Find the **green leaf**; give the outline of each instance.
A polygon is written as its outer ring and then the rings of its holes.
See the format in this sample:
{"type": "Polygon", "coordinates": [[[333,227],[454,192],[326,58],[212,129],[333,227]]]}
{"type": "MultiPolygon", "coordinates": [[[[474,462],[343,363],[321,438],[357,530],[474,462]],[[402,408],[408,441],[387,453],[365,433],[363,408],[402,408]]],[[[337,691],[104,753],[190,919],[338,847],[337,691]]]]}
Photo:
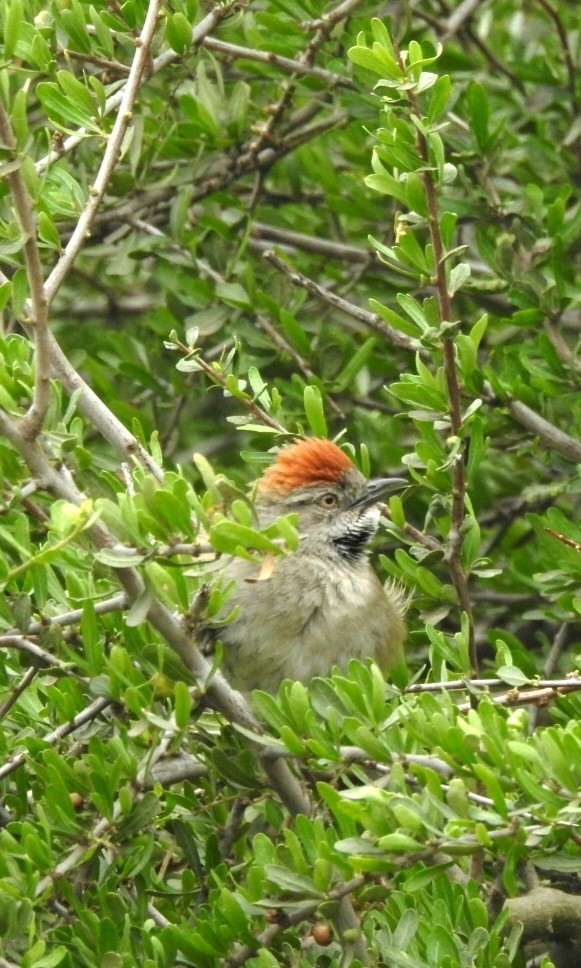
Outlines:
{"type": "Polygon", "coordinates": [[[451,269],[448,284],[448,292],[451,298],[463,286],[470,276],[471,272],[470,267],[468,263],[459,263],[451,269]]]}
{"type": "Polygon", "coordinates": [[[384,171],[383,173],[369,175],[364,179],[364,183],[370,188],[380,193],[391,196],[399,200],[402,204],[407,205],[407,195],[404,184],[384,171]]]}
{"type": "Polygon", "coordinates": [[[153,792],[147,792],[141,799],[136,802],[128,818],[121,823],[117,828],[114,835],[114,839],[118,842],[126,840],[133,836],[140,831],[160,814],[162,807],[160,802],[153,792]]]}
{"type": "Polygon", "coordinates": [[[428,213],[427,203],[424,186],[420,174],[413,172],[409,172],[406,179],[406,202],[411,211],[426,217],[428,213]]]}
{"type": "Polygon", "coordinates": [[[476,81],[471,81],[468,87],[467,98],[467,104],[471,129],[481,152],[485,152],[488,146],[489,132],[488,128],[489,120],[489,109],[487,95],[482,85],[476,81]]]}
{"type": "Polygon", "coordinates": [[[40,82],[36,89],[37,95],[49,119],[58,126],[67,130],[66,124],[72,123],[76,127],[83,127],[95,133],[99,133],[101,129],[94,123],[93,116],[95,112],[94,104],[90,104],[92,109],[90,113],[83,106],[84,99],[81,100],[80,104],[66,96],[54,82],[40,82]]]}
{"type": "Polygon", "coordinates": [[[517,667],[510,665],[505,665],[497,669],[497,676],[512,687],[519,687],[530,684],[530,680],[528,676],[517,667]]]}
{"type": "Polygon", "coordinates": [[[13,57],[20,34],[24,16],[22,0],[11,0],[8,6],[7,12],[5,16],[4,31],[4,46],[3,57],[9,59],[13,57]]]}
{"type": "Polygon", "coordinates": [[[374,299],[369,300],[371,309],[377,313],[387,322],[396,329],[410,336],[417,336],[418,332],[418,328],[403,317],[398,314],[393,310],[374,299]]]}
{"type": "Polygon", "coordinates": [[[420,305],[413,297],[405,293],[398,293],[396,298],[401,307],[417,325],[421,331],[425,331],[428,327],[428,325],[423,308],[420,305]]]}
{"type": "Polygon", "coordinates": [[[12,293],[12,285],[8,280],[0,284],[0,312],[4,309],[8,303],[11,297],[12,293]]]}
{"type": "Polygon", "coordinates": [[[193,701],[188,687],[183,681],[177,681],[174,686],[174,713],[177,729],[185,730],[189,725],[193,701]]]}
{"type": "Polygon", "coordinates": [[[441,75],[436,82],[433,89],[427,113],[427,123],[431,125],[437,122],[444,112],[450,94],[451,86],[451,80],[449,75],[441,75]]]}
{"type": "Polygon", "coordinates": [[[470,434],[466,472],[468,482],[472,484],[485,453],[486,446],[484,438],[483,422],[480,417],[476,417],[470,424],[470,434]]]}
{"type": "Polygon", "coordinates": [[[326,438],[328,433],[323,404],[322,395],[318,387],[311,385],[305,387],[303,394],[303,403],[306,417],[313,434],[318,437],[326,438]]]}
{"type": "Polygon", "coordinates": [[[315,886],[311,879],[299,874],[280,865],[267,863],[265,866],[265,873],[269,880],[281,891],[287,891],[307,897],[319,897],[321,893],[315,886]]]}
{"type": "Polygon", "coordinates": [[[151,588],[146,585],[141,594],[135,600],[128,611],[125,616],[125,623],[127,627],[134,628],[142,624],[146,621],[153,599],[153,593],[151,588]]]}
{"type": "Polygon", "coordinates": [[[192,27],[184,14],[178,11],[167,18],[166,25],[166,37],[171,48],[181,55],[184,55],[190,48],[192,41],[192,27]]]}
{"type": "Polygon", "coordinates": [[[98,676],[103,669],[104,661],[103,649],[101,645],[101,637],[93,600],[88,600],[84,603],[80,627],[83,648],[87,661],[87,666],[90,676],[98,676]]]}
{"type": "Polygon", "coordinates": [[[420,843],[413,838],[405,834],[399,833],[391,833],[379,838],[378,843],[379,847],[391,853],[406,853],[418,851],[420,848],[420,843]]]}
{"type": "Polygon", "coordinates": [[[350,48],[348,51],[348,57],[354,63],[378,75],[382,78],[388,78],[395,81],[399,81],[403,80],[403,75],[394,58],[388,52],[382,44],[375,42],[371,49],[362,45],[350,48]]]}
{"type": "Polygon", "coordinates": [[[342,392],[352,385],[353,382],[359,373],[364,368],[371,357],[377,342],[376,337],[372,336],[367,339],[356,351],[336,379],[335,388],[336,392],[342,392]]]}
{"type": "Polygon", "coordinates": [[[249,309],[252,308],[250,299],[245,289],[238,283],[220,282],[216,284],[216,296],[228,305],[239,308],[249,309]]]}
{"type": "Polygon", "coordinates": [[[81,52],[90,53],[91,49],[91,44],[87,29],[83,6],[76,0],[70,0],[68,6],[61,8],[59,12],[61,20],[72,42],[71,46],[76,50],[81,52]]]}
{"type": "Polygon", "coordinates": [[[38,218],[38,230],[40,239],[52,247],[60,250],[61,246],[60,235],[49,215],[41,211],[38,218]]]}
{"type": "Polygon", "coordinates": [[[92,96],[84,84],[68,71],[60,70],[56,75],[59,85],[66,96],[81,111],[85,112],[90,117],[97,114],[97,108],[92,96]]]}
{"type": "Polygon", "coordinates": [[[260,551],[280,553],[280,547],[264,534],[251,528],[235,522],[225,520],[211,526],[209,530],[209,540],[217,550],[229,553],[236,553],[239,547],[253,549],[260,551]]]}
{"type": "Polygon", "coordinates": [[[146,560],[146,555],[135,550],[131,549],[126,549],[120,546],[113,548],[102,549],[95,553],[95,559],[103,564],[113,568],[119,568],[134,567],[142,563],[146,560]]]}

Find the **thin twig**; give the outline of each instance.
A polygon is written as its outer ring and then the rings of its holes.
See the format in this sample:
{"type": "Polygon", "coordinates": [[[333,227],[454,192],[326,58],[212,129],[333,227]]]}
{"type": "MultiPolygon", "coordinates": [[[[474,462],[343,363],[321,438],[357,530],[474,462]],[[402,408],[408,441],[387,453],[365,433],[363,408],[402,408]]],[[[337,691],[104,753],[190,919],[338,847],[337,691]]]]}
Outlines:
{"type": "Polygon", "coordinates": [[[542,444],[569,460],[577,463],[581,461],[581,442],[570,436],[520,401],[511,398],[499,400],[488,381],[484,381],[483,392],[488,403],[505,407],[514,420],[539,438],[542,444]]]}
{"type": "MultiPolygon", "coordinates": [[[[554,638],[550,651],[544,664],[543,671],[545,678],[550,677],[554,671],[558,663],[566,642],[569,623],[564,621],[560,626],[554,638]]],[[[529,717],[529,733],[533,733],[537,722],[539,706],[535,705],[531,711],[529,717]]]]}
{"type": "MultiPolygon", "coordinates": [[[[69,721],[60,725],[43,737],[43,742],[52,745],[98,716],[114,702],[111,698],[101,697],[93,702],[69,721]]],[[[28,757],[28,752],[22,752],[12,756],[9,761],[0,767],[0,780],[12,773],[26,762],[28,757]]]]}
{"type": "Polygon", "coordinates": [[[85,52],[79,52],[65,48],[56,54],[62,56],[66,59],[76,60],[82,63],[89,63],[115,73],[120,73],[126,75],[130,73],[130,67],[118,61],[85,52]]]}
{"type": "Polygon", "coordinates": [[[85,677],[81,676],[71,670],[70,663],[64,662],[53,655],[25,636],[13,634],[2,634],[0,637],[0,648],[13,648],[21,652],[31,656],[39,662],[50,667],[58,668],[65,673],[85,682],[90,681],[85,677]]]}
{"type": "Polygon", "coordinates": [[[329,34],[336,24],[348,18],[357,8],[361,4],[362,0],[344,0],[338,6],[332,9],[318,19],[306,20],[301,23],[301,28],[306,31],[317,30],[317,31],[324,30],[329,34]]]}
{"type": "MultiPolygon", "coordinates": [[[[420,683],[415,683],[402,690],[403,694],[413,693],[436,692],[475,689],[481,689],[486,690],[500,688],[506,688],[506,682],[498,678],[483,679],[475,678],[465,678],[456,680],[420,683]]],[[[576,689],[581,688],[581,676],[570,676],[572,677],[553,680],[549,679],[530,680],[532,685],[533,681],[536,688],[558,690],[568,690],[572,685],[576,689]]]]}
{"type": "Polygon", "coordinates": [[[577,109],[576,84],[577,71],[575,66],[571,49],[565,28],[557,8],[548,0],[537,0],[537,2],[546,12],[553,21],[555,25],[563,51],[566,66],[568,81],[568,86],[573,109],[577,109]]]}
{"type": "Polygon", "coordinates": [[[482,5],[482,0],[463,0],[453,12],[448,19],[445,25],[445,30],[442,40],[446,41],[455,35],[454,34],[461,30],[465,23],[470,20],[473,14],[478,7],[482,5]]]}
{"type": "MultiPolygon", "coordinates": [[[[298,64],[304,67],[312,67],[318,50],[328,39],[335,25],[342,20],[347,18],[353,10],[361,4],[364,0],[343,0],[345,1],[318,21],[315,34],[297,59],[298,64]]],[[[295,92],[297,79],[300,75],[295,73],[283,85],[282,93],[277,101],[267,107],[268,120],[261,126],[259,136],[250,147],[250,151],[253,157],[257,157],[263,148],[274,142],[276,128],[291,102],[295,92]]],[[[252,203],[256,202],[257,192],[252,195],[252,203]]],[[[331,91],[335,85],[329,82],[328,86],[331,91]]],[[[312,21],[306,29],[312,29],[312,21]]]]}
{"type": "Polygon", "coordinates": [[[224,41],[214,37],[208,36],[203,41],[203,47],[223,53],[232,58],[241,58],[271,65],[298,76],[311,76],[331,86],[353,87],[353,81],[349,78],[326,70],[315,65],[304,63],[297,59],[288,58],[269,51],[259,50],[224,41]]]}
{"type": "Polygon", "coordinates": [[[13,688],[9,697],[0,707],[0,721],[4,718],[17,701],[22,694],[34,679],[39,671],[37,667],[31,666],[26,671],[17,685],[13,688]]]}
{"type": "MultiPolygon", "coordinates": [[[[472,675],[478,675],[478,658],[475,640],[473,610],[468,588],[467,576],[464,571],[461,558],[463,541],[462,531],[465,509],[466,484],[464,468],[464,446],[453,460],[452,475],[452,508],[447,550],[445,556],[460,605],[468,620],[468,649],[472,675]]],[[[433,169],[430,163],[428,139],[419,126],[416,131],[416,145],[424,166],[421,174],[428,210],[428,227],[434,255],[435,271],[435,283],[441,323],[452,322],[453,316],[446,274],[445,253],[439,222],[438,195],[433,169]]],[[[452,436],[461,441],[462,428],[461,395],[457,372],[454,339],[448,336],[442,336],[442,348],[447,388],[452,436]]],[[[422,116],[414,90],[408,89],[407,94],[411,112],[421,122],[422,116]]],[[[405,70],[404,65],[398,52],[400,67],[405,70]]],[[[461,7],[469,8],[469,3],[463,3],[461,7]]]]}
{"type": "Polygon", "coordinates": [[[366,326],[381,335],[394,345],[398,347],[415,353],[424,349],[418,341],[401,333],[385,322],[379,316],[353,304],[315,282],[284,261],[271,249],[262,254],[265,260],[289,277],[293,284],[323,299],[331,305],[361,322],[366,326]]]}
{"type": "MultiPolygon", "coordinates": [[[[245,399],[235,398],[258,421],[282,434],[287,434],[286,428],[278,421],[273,418],[252,399],[245,399]]],[[[227,380],[226,376],[223,372],[205,361],[198,353],[195,353],[194,359],[197,366],[215,383],[227,390],[227,380]]],[[[185,353],[189,355],[193,352],[186,344],[176,343],[177,346],[185,353]]]]}
{"type": "Polygon", "coordinates": [[[374,253],[362,247],[350,245],[292,230],[278,227],[255,221],[251,224],[250,233],[252,238],[257,238],[303,250],[312,252],[332,258],[346,260],[350,263],[358,262],[366,265],[376,261],[374,253]]]}

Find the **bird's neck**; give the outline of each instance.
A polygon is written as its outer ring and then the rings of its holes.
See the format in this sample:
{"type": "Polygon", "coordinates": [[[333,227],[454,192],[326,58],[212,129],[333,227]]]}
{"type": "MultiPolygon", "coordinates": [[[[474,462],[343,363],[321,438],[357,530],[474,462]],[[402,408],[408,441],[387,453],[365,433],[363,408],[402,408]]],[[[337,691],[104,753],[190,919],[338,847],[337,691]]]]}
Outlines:
{"type": "Polygon", "coordinates": [[[366,545],[372,537],[376,530],[372,523],[363,520],[341,534],[334,537],[331,542],[341,558],[348,562],[355,562],[366,558],[366,545]]]}

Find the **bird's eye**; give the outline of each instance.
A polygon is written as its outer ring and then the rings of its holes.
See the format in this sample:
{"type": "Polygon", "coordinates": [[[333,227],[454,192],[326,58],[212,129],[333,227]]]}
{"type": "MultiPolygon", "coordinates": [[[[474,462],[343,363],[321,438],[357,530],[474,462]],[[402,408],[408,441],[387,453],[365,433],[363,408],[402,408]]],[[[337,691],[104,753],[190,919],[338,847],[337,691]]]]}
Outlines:
{"type": "Polygon", "coordinates": [[[338,500],[337,496],[334,493],[330,492],[323,495],[320,500],[320,504],[323,508],[330,509],[336,507],[338,500]]]}

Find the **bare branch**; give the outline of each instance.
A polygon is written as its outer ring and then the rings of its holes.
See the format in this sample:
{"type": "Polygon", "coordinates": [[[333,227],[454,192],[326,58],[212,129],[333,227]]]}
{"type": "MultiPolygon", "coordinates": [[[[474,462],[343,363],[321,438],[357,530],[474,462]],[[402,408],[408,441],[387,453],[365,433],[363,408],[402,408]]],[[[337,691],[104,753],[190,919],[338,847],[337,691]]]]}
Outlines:
{"type": "MultiPolygon", "coordinates": [[[[485,689],[506,688],[506,681],[496,678],[485,679],[471,678],[446,681],[419,683],[412,684],[403,690],[403,694],[412,693],[436,692],[472,689],[485,689]]],[[[581,689],[581,675],[572,675],[571,677],[553,680],[545,679],[533,680],[536,688],[545,689],[550,689],[556,692],[581,689]]],[[[519,690],[512,690],[513,694],[519,690]]]]}
{"type": "Polygon", "coordinates": [[[539,437],[542,443],[550,449],[555,451],[567,459],[576,462],[581,461],[581,442],[565,433],[520,401],[511,399],[504,402],[504,405],[515,420],[533,434],[539,437]]]}
{"type": "Polygon", "coordinates": [[[331,86],[354,87],[351,79],[316,66],[279,55],[273,52],[254,49],[227,42],[207,35],[203,41],[203,46],[211,50],[215,50],[233,58],[241,58],[271,65],[298,76],[311,76],[331,86]]]}
{"type": "MultiPolygon", "coordinates": [[[[299,65],[309,67],[313,65],[318,50],[328,39],[335,25],[342,20],[347,18],[362,2],[362,0],[343,0],[345,1],[317,22],[303,23],[303,29],[311,29],[315,26],[316,32],[297,59],[299,65]]],[[[296,80],[299,75],[295,74],[284,83],[282,93],[277,101],[267,107],[268,120],[261,126],[259,136],[249,149],[253,158],[257,157],[264,147],[274,143],[275,129],[292,101],[296,88],[296,80]]],[[[251,209],[256,201],[257,192],[253,192],[250,205],[251,209]]],[[[329,91],[333,88],[335,84],[329,83],[329,91]]],[[[261,187],[262,181],[257,185],[261,187]]]]}
{"type": "Polygon", "coordinates": [[[279,244],[317,253],[332,258],[367,264],[376,262],[375,254],[368,249],[331,240],[313,236],[307,234],[254,221],[250,227],[251,238],[262,239],[279,244]]]}
{"type": "Polygon", "coordinates": [[[31,666],[26,671],[19,682],[12,690],[10,695],[0,707],[0,721],[5,718],[7,714],[17,701],[22,694],[34,679],[39,671],[37,667],[31,666]]]}
{"type": "Polygon", "coordinates": [[[425,350],[418,341],[403,334],[385,322],[377,315],[361,308],[351,303],[307,277],[281,259],[273,250],[269,250],[264,253],[264,259],[288,276],[293,284],[323,299],[331,305],[361,322],[367,327],[380,334],[395,346],[414,352],[425,350]]]}
{"type": "Polygon", "coordinates": [[[63,662],[25,636],[13,634],[2,634],[0,637],[0,648],[13,648],[31,656],[39,662],[48,666],[57,668],[70,675],[73,675],[82,681],[88,682],[89,680],[73,672],[70,667],[70,663],[63,662]]]}
{"type": "Polygon", "coordinates": [[[329,34],[335,25],[343,20],[347,19],[361,4],[362,0],[344,0],[339,5],[318,19],[303,21],[300,26],[304,31],[311,30],[324,30],[329,34]]]}
{"type": "Polygon", "coordinates": [[[482,5],[482,0],[463,0],[453,12],[448,19],[445,25],[445,32],[443,36],[443,40],[448,40],[456,33],[461,30],[465,23],[470,19],[477,8],[482,5]]]}

